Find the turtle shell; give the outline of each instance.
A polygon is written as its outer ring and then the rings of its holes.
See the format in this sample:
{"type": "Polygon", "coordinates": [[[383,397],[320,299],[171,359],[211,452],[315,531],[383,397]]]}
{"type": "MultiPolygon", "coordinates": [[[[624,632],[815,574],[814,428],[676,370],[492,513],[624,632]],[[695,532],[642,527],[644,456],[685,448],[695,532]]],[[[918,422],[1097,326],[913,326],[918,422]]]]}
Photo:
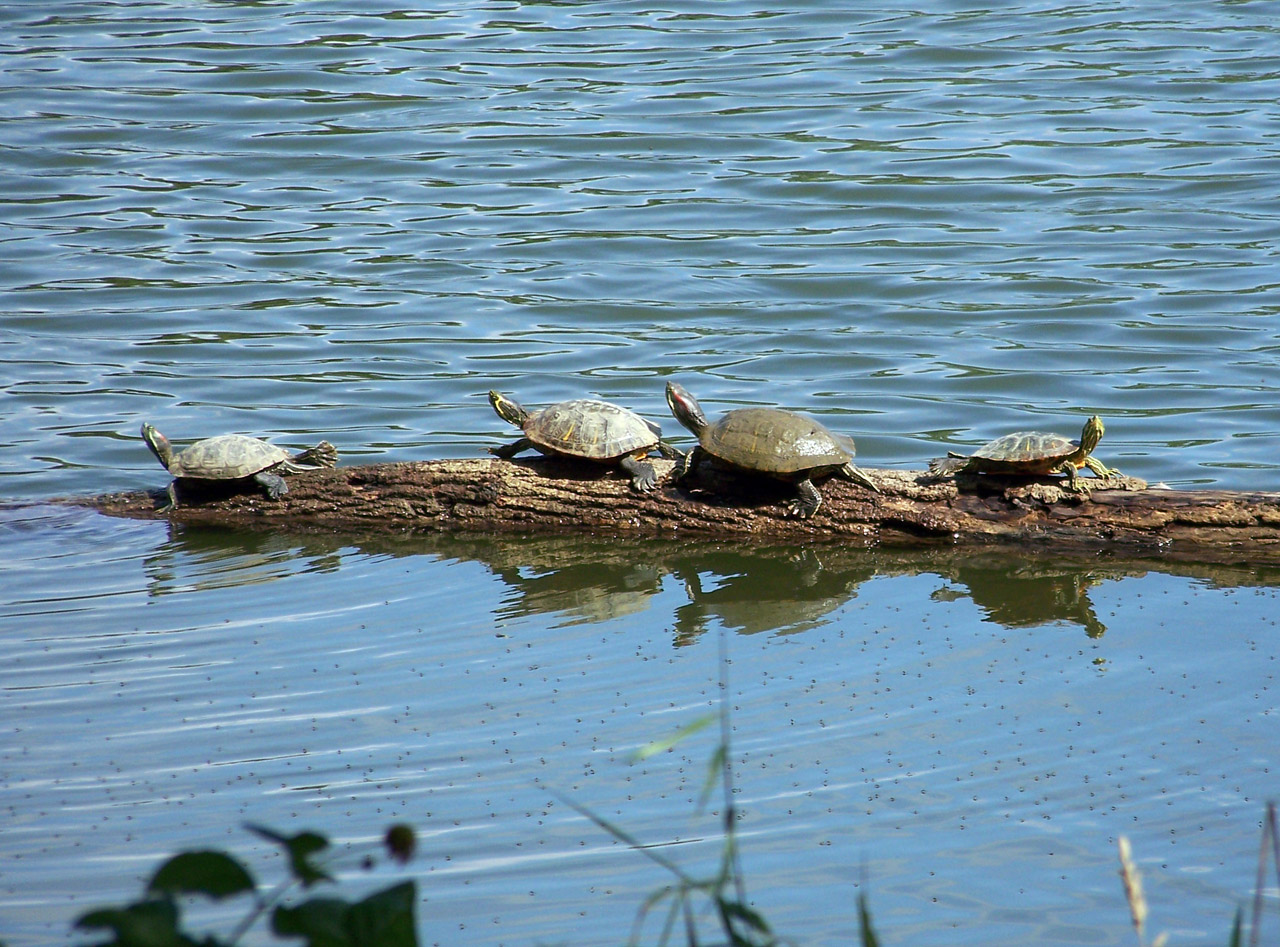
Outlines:
{"type": "Polygon", "coordinates": [[[247,436],[234,434],[218,436],[199,441],[174,456],[169,465],[169,472],[177,477],[217,480],[246,478],[289,459],[288,451],[264,441],[247,436]]]}
{"type": "Polygon", "coordinates": [[[730,411],[704,429],[700,437],[700,445],[711,455],[736,467],[782,477],[825,467],[840,467],[852,460],[855,448],[851,438],[834,434],[818,421],[796,413],[774,408],[745,408],[730,411]]]}
{"type": "Polygon", "coordinates": [[[971,455],[971,461],[984,470],[990,472],[1013,471],[1033,473],[1040,472],[1050,472],[1078,450],[1080,442],[1057,434],[1037,432],[1016,432],[994,440],[980,448],[971,455]]]}
{"type": "Polygon", "coordinates": [[[637,454],[657,446],[661,430],[633,412],[612,403],[596,400],[582,399],[557,403],[529,416],[523,427],[525,434],[539,449],[557,454],[599,461],[607,461],[637,454]]]}

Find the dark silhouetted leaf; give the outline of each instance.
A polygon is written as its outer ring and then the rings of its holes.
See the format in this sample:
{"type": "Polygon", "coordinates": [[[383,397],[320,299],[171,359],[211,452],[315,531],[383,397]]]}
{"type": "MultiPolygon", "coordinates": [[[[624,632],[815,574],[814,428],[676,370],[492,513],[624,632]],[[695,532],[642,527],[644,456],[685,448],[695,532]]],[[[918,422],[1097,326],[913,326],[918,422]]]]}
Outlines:
{"type": "Polygon", "coordinates": [[[375,893],[352,907],[349,913],[349,925],[354,938],[354,943],[379,947],[417,947],[416,928],[414,921],[414,909],[416,901],[416,884],[411,881],[407,881],[375,893]]]}
{"type": "Polygon", "coordinates": [[[278,906],[272,914],[272,928],[276,935],[302,937],[309,947],[356,947],[348,935],[347,918],[350,905],[340,898],[314,898],[296,906],[278,906]]]}
{"type": "Polygon", "coordinates": [[[314,832],[304,832],[291,836],[286,836],[265,827],[253,824],[247,824],[248,829],[261,837],[281,845],[289,856],[291,871],[294,877],[306,888],[319,881],[334,881],[333,877],[324,869],[311,862],[311,856],[330,846],[327,838],[314,832]]]}
{"type": "Polygon", "coordinates": [[[859,892],[858,906],[861,936],[862,947],[879,947],[879,940],[873,929],[867,900],[865,892],[859,892]]]}
{"type": "Polygon", "coordinates": [[[252,878],[240,863],[226,854],[216,851],[194,851],[180,854],[171,858],[156,871],[148,885],[148,891],[155,892],[201,894],[216,900],[255,890],[255,886],[252,878]]]}
{"type": "Polygon", "coordinates": [[[104,908],[87,912],[76,920],[75,927],[84,930],[111,930],[116,937],[110,943],[119,947],[194,947],[195,942],[181,934],[178,928],[179,914],[176,907],[170,900],[157,898],[134,903],[121,908],[104,908]]]}
{"type": "Polygon", "coordinates": [[[272,930],[279,935],[302,937],[308,947],[417,947],[413,910],[416,900],[416,885],[412,882],[406,882],[373,894],[359,903],[351,904],[336,898],[314,898],[295,907],[279,906],[272,915],[272,930]]]}

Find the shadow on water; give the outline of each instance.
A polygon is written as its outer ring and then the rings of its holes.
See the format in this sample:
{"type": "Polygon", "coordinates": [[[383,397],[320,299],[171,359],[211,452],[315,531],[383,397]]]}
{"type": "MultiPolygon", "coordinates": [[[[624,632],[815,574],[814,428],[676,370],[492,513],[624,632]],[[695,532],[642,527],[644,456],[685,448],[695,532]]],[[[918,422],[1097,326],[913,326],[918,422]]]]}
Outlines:
{"type": "Polygon", "coordinates": [[[934,602],[971,601],[988,622],[1012,629],[1054,624],[1077,626],[1093,639],[1108,631],[1090,599],[1090,592],[1102,583],[1163,572],[1219,588],[1280,586],[1280,569],[1099,557],[1086,560],[1040,552],[980,549],[860,549],[829,546],[751,546],[721,542],[578,537],[480,537],[250,531],[164,524],[169,539],[144,554],[147,594],[161,596],[187,590],[264,583],[290,575],[337,572],[351,556],[390,558],[418,556],[480,564],[509,589],[493,611],[498,620],[540,615],[556,616],[558,625],[595,623],[642,612],[653,606],[658,595],[675,593],[673,641],[683,646],[718,626],[743,634],[794,633],[816,627],[859,594],[860,587],[874,579],[928,575],[942,580],[930,596],[934,602]]]}

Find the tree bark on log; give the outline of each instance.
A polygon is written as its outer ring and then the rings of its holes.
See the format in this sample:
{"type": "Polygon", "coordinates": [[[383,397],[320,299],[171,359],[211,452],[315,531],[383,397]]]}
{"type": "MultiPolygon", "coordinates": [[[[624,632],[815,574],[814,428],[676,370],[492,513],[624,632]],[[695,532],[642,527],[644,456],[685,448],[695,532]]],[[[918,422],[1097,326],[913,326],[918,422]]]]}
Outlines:
{"type": "Polygon", "coordinates": [[[628,478],[616,469],[539,457],[507,461],[491,458],[371,464],[308,472],[288,477],[289,493],[269,501],[259,489],[237,484],[196,497],[188,490],[184,504],[162,515],[163,489],[65,500],[111,515],[223,526],[472,533],[564,533],[666,537],[748,538],[757,543],[834,541],[854,545],[1028,545],[1081,554],[1105,553],[1258,565],[1280,563],[1280,493],[1148,489],[1141,480],[1081,478],[1082,493],[1064,490],[1061,478],[962,475],[957,479],[933,480],[924,472],[862,468],[881,490],[880,494],[835,477],[820,485],[825,502],[813,518],[803,520],[787,515],[794,487],[757,478],[738,477],[704,466],[681,485],[672,481],[670,461],[653,460],[661,480],[651,495],[631,491],[628,478]]]}

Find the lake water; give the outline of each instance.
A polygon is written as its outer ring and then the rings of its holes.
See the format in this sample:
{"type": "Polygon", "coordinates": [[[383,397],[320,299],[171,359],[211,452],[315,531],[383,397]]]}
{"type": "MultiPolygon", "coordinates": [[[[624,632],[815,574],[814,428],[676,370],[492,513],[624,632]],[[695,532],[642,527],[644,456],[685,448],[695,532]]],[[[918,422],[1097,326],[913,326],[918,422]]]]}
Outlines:
{"type": "Polygon", "coordinates": [[[852,941],[863,889],[885,944],[1132,944],[1114,853],[1118,835],[1130,836],[1151,900],[1150,930],[1182,943],[1225,943],[1234,909],[1251,895],[1262,808],[1277,790],[1277,570],[1096,558],[610,540],[244,533],[119,520],[46,502],[56,497],[160,486],[168,480],[136,434],[147,419],[177,442],[237,430],[296,447],[328,437],[349,463],[472,456],[513,436],[485,401],[493,387],[529,403],[602,396],[646,413],[688,444],[662,402],[665,380],[680,379],[712,412],[754,403],[801,409],[856,437],[865,466],[904,468],[1022,427],[1075,432],[1091,412],[1109,425],[1098,456],[1126,473],[1184,488],[1280,489],[1280,33],[1271,4],[1260,2],[931,4],[581,3],[73,2],[0,3],[0,664],[0,935],[10,947],[63,942],[84,909],[133,895],[160,858],[186,847],[226,847],[274,878],[279,866],[241,823],[317,829],[359,849],[394,819],[416,825],[423,943],[618,945],[661,872],[566,806],[563,795],[594,809],[693,870],[716,864],[720,801],[696,808],[715,737],[707,732],[639,765],[630,754],[716,707],[723,649],[747,890],[778,931],[805,945],[852,941]]]}

